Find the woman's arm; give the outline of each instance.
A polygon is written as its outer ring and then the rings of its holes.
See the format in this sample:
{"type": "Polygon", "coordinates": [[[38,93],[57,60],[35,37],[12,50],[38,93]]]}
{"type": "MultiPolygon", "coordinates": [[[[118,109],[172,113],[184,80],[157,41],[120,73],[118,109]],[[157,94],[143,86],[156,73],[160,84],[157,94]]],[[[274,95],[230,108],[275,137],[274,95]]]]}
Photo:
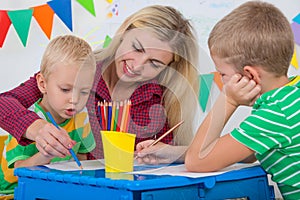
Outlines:
{"type": "Polygon", "coordinates": [[[36,102],[42,96],[37,85],[36,78],[36,74],[25,82],[21,84],[17,87],[7,92],[0,94],[0,127],[7,131],[9,133],[16,138],[18,142],[22,145],[26,145],[32,142],[32,141],[36,141],[37,147],[44,155],[48,155],[59,157],[63,157],[69,154],[68,148],[72,147],[76,143],[72,140],[71,140],[66,131],[56,129],[55,127],[39,117],[36,113],[28,110],[28,108],[36,102]],[[45,146],[46,144],[48,144],[46,149],[45,146]]]}
{"type": "MultiPolygon", "coordinates": [[[[32,111],[26,110],[36,101],[42,97],[36,83],[35,76],[31,78],[17,87],[9,91],[0,94],[0,127],[7,131],[17,139],[20,144],[25,145],[32,142],[23,137],[26,133],[28,127],[36,120],[40,119],[38,115],[32,111]]],[[[28,132],[27,136],[29,140],[34,140],[34,136],[29,133],[28,132]]]]}

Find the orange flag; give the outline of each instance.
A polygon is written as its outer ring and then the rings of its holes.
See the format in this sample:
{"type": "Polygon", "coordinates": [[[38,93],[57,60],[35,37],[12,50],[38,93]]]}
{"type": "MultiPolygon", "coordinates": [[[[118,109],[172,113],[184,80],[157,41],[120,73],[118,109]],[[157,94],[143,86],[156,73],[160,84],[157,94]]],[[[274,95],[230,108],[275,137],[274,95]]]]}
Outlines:
{"type": "Polygon", "coordinates": [[[217,85],[220,90],[221,91],[222,91],[223,85],[220,73],[216,72],[212,72],[214,75],[214,81],[216,85],[217,85]]]}
{"type": "Polygon", "coordinates": [[[41,28],[48,38],[49,39],[50,39],[52,31],[53,22],[54,12],[48,4],[46,4],[44,5],[38,6],[33,8],[34,10],[33,15],[36,20],[40,26],[41,28]]]}

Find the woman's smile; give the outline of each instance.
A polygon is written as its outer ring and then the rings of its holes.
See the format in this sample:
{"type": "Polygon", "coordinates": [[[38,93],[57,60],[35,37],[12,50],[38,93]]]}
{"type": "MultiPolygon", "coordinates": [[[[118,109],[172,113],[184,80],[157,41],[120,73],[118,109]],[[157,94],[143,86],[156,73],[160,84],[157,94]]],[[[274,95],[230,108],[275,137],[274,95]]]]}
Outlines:
{"type": "Polygon", "coordinates": [[[129,66],[127,65],[126,61],[122,61],[124,62],[123,67],[123,71],[126,76],[133,77],[137,77],[135,76],[140,75],[131,70],[129,66]]]}

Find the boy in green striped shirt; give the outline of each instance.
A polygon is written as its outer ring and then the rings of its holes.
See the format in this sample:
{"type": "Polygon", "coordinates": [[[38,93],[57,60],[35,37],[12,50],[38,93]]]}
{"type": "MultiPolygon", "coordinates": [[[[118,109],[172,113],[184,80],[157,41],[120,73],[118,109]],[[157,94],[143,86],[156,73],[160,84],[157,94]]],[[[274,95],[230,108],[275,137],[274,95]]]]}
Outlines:
{"type": "Polygon", "coordinates": [[[245,161],[252,162],[258,160],[267,173],[271,174],[272,180],[276,182],[284,199],[300,199],[300,76],[287,77],[287,73],[294,49],[293,33],[288,21],[279,9],[268,3],[255,1],[242,4],[217,23],[210,34],[208,42],[211,56],[225,83],[225,95],[220,96],[200,127],[186,154],[185,161],[186,168],[190,171],[203,172],[216,171],[237,162],[245,161]],[[259,90],[261,94],[254,104],[252,112],[236,129],[223,136],[219,136],[227,121],[239,105],[252,105],[250,101],[243,102],[236,99],[240,92],[232,93],[227,87],[239,89],[241,93],[249,90],[248,96],[251,100],[259,90]]]}

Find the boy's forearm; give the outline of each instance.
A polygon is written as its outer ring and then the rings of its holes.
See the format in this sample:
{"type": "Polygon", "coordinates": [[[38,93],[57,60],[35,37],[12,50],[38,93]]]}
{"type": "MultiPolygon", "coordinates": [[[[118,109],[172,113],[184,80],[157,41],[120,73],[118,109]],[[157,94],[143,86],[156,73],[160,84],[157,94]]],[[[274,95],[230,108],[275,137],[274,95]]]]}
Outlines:
{"type": "Polygon", "coordinates": [[[48,158],[43,155],[39,152],[37,153],[31,157],[25,160],[19,160],[15,162],[14,166],[15,168],[24,167],[28,167],[32,166],[41,165],[49,164],[51,159],[52,158],[48,158]]]}
{"type": "Polygon", "coordinates": [[[226,100],[226,96],[221,93],[215,103],[213,107],[204,120],[199,128],[193,141],[187,151],[185,160],[188,164],[192,162],[196,164],[195,160],[198,160],[205,157],[211,150],[214,146],[218,139],[225,125],[237,107],[231,104],[226,100]]]}

